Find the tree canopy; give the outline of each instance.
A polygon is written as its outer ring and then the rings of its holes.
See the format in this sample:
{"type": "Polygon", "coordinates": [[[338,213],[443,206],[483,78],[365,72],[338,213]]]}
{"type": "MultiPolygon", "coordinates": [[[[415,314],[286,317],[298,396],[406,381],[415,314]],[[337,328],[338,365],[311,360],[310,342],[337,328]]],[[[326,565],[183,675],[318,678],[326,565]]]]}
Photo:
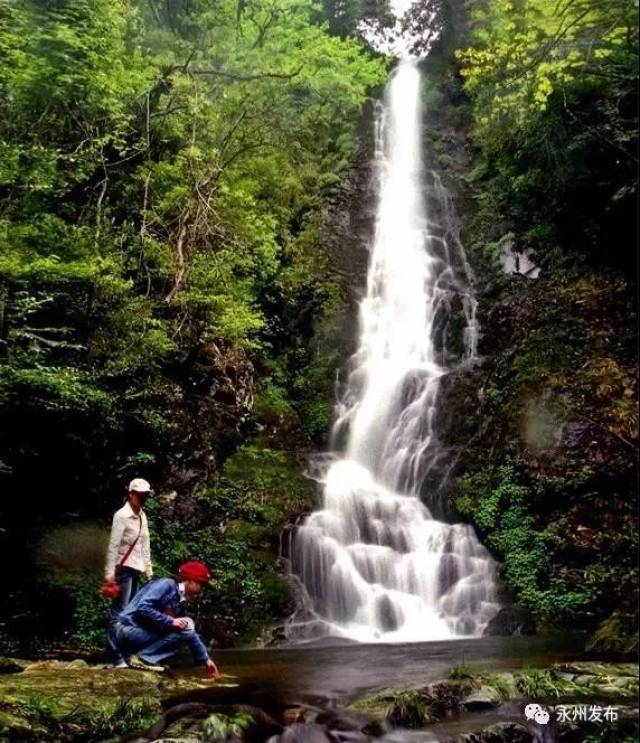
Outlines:
{"type": "MultiPolygon", "coordinates": [[[[307,258],[322,197],[339,178],[351,153],[353,128],[369,89],[384,79],[385,63],[368,55],[355,39],[334,37],[311,0],[245,0],[238,2],[195,0],[15,0],[0,7],[0,352],[2,364],[0,398],[10,422],[45,413],[55,425],[70,415],[81,428],[117,432],[133,418],[154,436],[166,429],[166,373],[204,343],[237,345],[268,356],[273,328],[263,300],[266,292],[295,293],[323,261],[322,254],[307,258]]],[[[30,471],[39,445],[15,431],[3,444],[5,476],[30,471]]]]}
{"type": "Polygon", "coordinates": [[[557,229],[567,245],[580,246],[584,252],[605,249],[619,257],[621,250],[616,222],[632,220],[637,164],[637,129],[638,5],[626,0],[614,0],[604,3],[591,0],[482,0],[474,9],[470,22],[470,46],[458,52],[465,90],[472,97],[476,129],[476,139],[485,156],[485,173],[494,177],[501,208],[517,222],[533,210],[538,223],[538,238],[557,229]]]}

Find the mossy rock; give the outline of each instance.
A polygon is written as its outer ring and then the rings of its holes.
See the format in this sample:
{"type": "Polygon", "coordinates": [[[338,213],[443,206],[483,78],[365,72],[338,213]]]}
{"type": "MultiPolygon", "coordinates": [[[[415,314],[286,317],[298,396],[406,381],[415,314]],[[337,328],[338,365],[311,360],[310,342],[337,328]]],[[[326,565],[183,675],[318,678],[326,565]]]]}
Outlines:
{"type": "Polygon", "coordinates": [[[574,674],[579,677],[598,676],[639,678],[639,670],[637,665],[633,663],[615,663],[593,662],[574,662],[570,663],[555,664],[552,668],[563,674],[574,674]]]}
{"type": "Polygon", "coordinates": [[[420,687],[397,689],[381,689],[350,704],[349,709],[370,715],[379,720],[385,720],[395,726],[417,729],[442,719],[452,712],[459,710],[462,698],[472,690],[471,681],[443,680],[420,687]]]}
{"type": "Polygon", "coordinates": [[[393,704],[387,715],[387,721],[394,726],[415,729],[419,729],[431,722],[435,721],[431,708],[428,697],[418,690],[411,690],[399,693],[394,700],[393,704]]]}
{"type": "Polygon", "coordinates": [[[484,683],[480,688],[474,691],[467,697],[463,701],[463,706],[468,710],[483,710],[497,707],[501,702],[503,697],[500,691],[494,687],[484,683]]]}
{"type": "Polygon", "coordinates": [[[346,707],[347,709],[367,714],[379,720],[384,720],[401,690],[387,689],[386,688],[377,690],[354,701],[346,707]]]}
{"type": "Polygon", "coordinates": [[[22,672],[29,663],[26,661],[5,657],[0,657],[0,674],[13,674],[22,672]]]}
{"type": "Polygon", "coordinates": [[[89,665],[83,661],[43,661],[26,664],[24,672],[0,675],[0,739],[21,739],[42,741],[82,739],[88,732],[97,731],[106,739],[131,734],[147,727],[160,713],[163,701],[173,696],[213,686],[214,682],[196,676],[171,672],[162,674],[130,669],[106,669],[89,665]]]}

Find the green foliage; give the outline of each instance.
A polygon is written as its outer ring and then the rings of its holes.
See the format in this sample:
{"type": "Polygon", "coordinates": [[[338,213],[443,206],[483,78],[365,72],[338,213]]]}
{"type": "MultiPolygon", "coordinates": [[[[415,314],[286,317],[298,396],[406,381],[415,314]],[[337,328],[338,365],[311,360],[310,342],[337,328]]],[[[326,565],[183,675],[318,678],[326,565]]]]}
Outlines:
{"type": "Polygon", "coordinates": [[[588,733],[584,739],[584,743],[615,743],[636,743],[637,739],[637,735],[619,735],[606,728],[604,728],[588,733]]]}
{"type": "Polygon", "coordinates": [[[565,90],[578,83],[589,84],[600,70],[605,69],[608,77],[617,66],[625,67],[634,64],[633,34],[628,34],[635,26],[636,11],[626,2],[610,2],[606,6],[587,0],[557,4],[551,0],[526,0],[520,4],[508,0],[494,0],[480,4],[474,15],[477,45],[461,53],[467,87],[473,93],[482,91],[485,108],[479,123],[484,126],[493,120],[523,125],[536,111],[545,110],[551,95],[557,90],[565,90]]]}
{"type": "Polygon", "coordinates": [[[301,475],[295,460],[290,453],[271,449],[259,441],[246,443],[227,459],[220,479],[214,484],[202,487],[194,496],[200,516],[191,525],[175,519],[162,518],[162,505],[157,501],[150,501],[147,506],[154,533],[153,548],[157,574],[171,575],[183,560],[198,558],[212,567],[215,585],[203,595],[194,614],[207,634],[215,634],[220,640],[220,631],[231,632],[221,638],[230,644],[251,635],[267,617],[284,617],[290,612],[292,596],[289,584],[275,569],[274,555],[283,523],[309,508],[313,490],[312,484],[301,475]]]}
{"type": "MultiPolygon", "coordinates": [[[[594,691],[589,684],[580,683],[561,677],[552,670],[542,669],[525,669],[516,676],[516,688],[525,699],[549,699],[572,695],[588,695],[594,691]]],[[[598,678],[594,677],[594,684],[598,678]]]]}
{"type": "Polygon", "coordinates": [[[472,679],[474,675],[471,669],[463,663],[458,663],[450,668],[449,673],[449,678],[453,680],[457,680],[461,681],[467,679],[472,679]]]}
{"type": "Polygon", "coordinates": [[[290,418],[294,413],[290,400],[287,398],[285,390],[270,381],[266,380],[260,384],[257,392],[254,407],[255,413],[260,419],[278,423],[287,418],[290,418]]]}
{"type": "Polygon", "coordinates": [[[244,731],[252,724],[253,720],[251,716],[245,713],[239,713],[232,717],[219,713],[211,715],[204,720],[202,724],[202,732],[209,738],[222,741],[232,738],[241,737],[244,731]]]}
{"type": "Polygon", "coordinates": [[[333,406],[329,400],[323,399],[315,399],[302,404],[300,412],[302,428],[312,438],[317,438],[325,434],[330,428],[333,412],[333,406]]]}
{"type": "Polygon", "coordinates": [[[157,701],[149,699],[129,699],[121,698],[115,702],[106,704],[96,709],[91,709],[81,706],[72,709],[62,708],[56,699],[39,696],[33,696],[12,707],[12,711],[28,721],[36,730],[42,727],[50,734],[61,740],[89,740],[102,740],[131,735],[148,727],[158,716],[160,707],[157,701]]]}
{"type": "Polygon", "coordinates": [[[85,646],[101,647],[104,643],[104,636],[108,613],[109,603],[99,596],[100,581],[96,580],[67,578],[66,580],[56,580],[53,585],[60,585],[66,588],[73,600],[73,626],[71,630],[72,639],[80,645],[85,646]]]}
{"type": "Polygon", "coordinates": [[[420,692],[415,690],[407,690],[397,694],[394,698],[394,702],[388,711],[387,718],[392,724],[396,724],[413,729],[420,729],[430,721],[430,708],[428,702],[420,692]]]}
{"type": "Polygon", "coordinates": [[[522,0],[482,0],[472,11],[470,45],[457,52],[466,89],[473,102],[476,140],[483,155],[471,178],[484,181],[487,187],[483,198],[488,220],[500,213],[524,236],[524,246],[544,251],[558,237],[568,246],[599,253],[609,262],[632,266],[624,241],[632,231],[629,190],[634,179],[637,138],[637,105],[638,7],[624,0],[600,3],[595,0],[522,0]]]}
{"type": "Polygon", "coordinates": [[[506,699],[510,698],[512,691],[511,685],[505,677],[498,675],[486,675],[482,677],[483,683],[496,690],[502,699],[506,699]]]}
{"type": "Polygon", "coordinates": [[[237,449],[225,462],[220,487],[214,491],[220,493],[229,492],[236,504],[236,515],[254,518],[260,514],[267,523],[273,515],[269,508],[276,508],[278,520],[287,511],[305,510],[309,505],[315,491],[312,483],[302,475],[300,464],[291,452],[271,448],[259,439],[245,444],[237,449]]]}
{"type": "MultiPolygon", "coordinates": [[[[109,499],[130,476],[143,475],[159,483],[177,469],[188,402],[201,397],[199,360],[206,349],[210,376],[227,374],[228,365],[248,352],[257,369],[281,366],[283,378],[260,385],[256,415],[295,419],[292,378],[302,379],[308,357],[297,356],[330,306],[334,289],[326,271],[327,259],[318,243],[317,226],[324,199],[346,171],[353,145],[352,134],[370,90],[384,79],[388,67],[353,37],[332,35],[316,2],[251,0],[241,3],[148,2],[144,0],[20,0],[0,6],[0,437],[2,488],[19,494],[48,493],[38,517],[46,524],[78,515],[106,518],[109,499]]],[[[294,498],[303,498],[299,479],[281,473],[291,465],[288,454],[248,448],[228,463],[229,474],[215,498],[240,501],[238,520],[274,528],[277,518],[268,497],[291,486],[294,498]],[[245,466],[255,474],[250,483],[241,471],[245,466]]],[[[167,527],[158,540],[161,564],[198,554],[219,564],[221,592],[227,591],[253,606],[264,608],[262,589],[246,544],[239,538],[220,541],[214,527],[196,537],[167,527]]],[[[33,536],[27,496],[2,505],[2,555],[11,554],[33,536]]],[[[89,591],[71,580],[64,585],[78,607],[76,639],[96,639],[100,613],[89,591]]],[[[327,416],[311,407],[312,388],[304,393],[309,431],[318,432],[327,416]]],[[[234,420],[215,442],[226,455],[237,442],[234,420]]],[[[239,411],[219,403],[225,423],[239,411]]]]}
{"type": "Polygon", "coordinates": [[[534,515],[539,509],[540,500],[535,492],[519,484],[513,466],[506,465],[499,468],[494,477],[486,472],[462,477],[458,483],[459,493],[456,499],[456,506],[461,514],[473,519],[485,536],[487,543],[503,561],[501,573],[504,580],[513,590],[518,601],[540,616],[553,617],[554,621],[560,621],[578,608],[591,603],[596,597],[597,586],[571,587],[561,580],[548,578],[555,542],[553,524],[541,530],[534,515]]]}
{"type": "Polygon", "coordinates": [[[620,611],[614,612],[601,623],[586,645],[586,650],[610,653],[631,653],[637,648],[638,638],[633,626],[637,623],[637,618],[623,615],[620,611]]]}
{"type": "MultiPolygon", "coordinates": [[[[160,575],[173,576],[179,563],[191,559],[199,559],[210,565],[214,576],[214,588],[207,590],[194,608],[192,614],[201,627],[203,618],[228,619],[233,630],[244,631],[266,611],[266,602],[260,576],[261,570],[245,539],[225,537],[216,525],[194,529],[178,521],[164,522],[158,521],[154,536],[154,554],[157,565],[156,572],[160,575]]],[[[206,636],[212,632],[204,625],[206,636]]],[[[236,638],[224,638],[231,641],[236,638]]]]}

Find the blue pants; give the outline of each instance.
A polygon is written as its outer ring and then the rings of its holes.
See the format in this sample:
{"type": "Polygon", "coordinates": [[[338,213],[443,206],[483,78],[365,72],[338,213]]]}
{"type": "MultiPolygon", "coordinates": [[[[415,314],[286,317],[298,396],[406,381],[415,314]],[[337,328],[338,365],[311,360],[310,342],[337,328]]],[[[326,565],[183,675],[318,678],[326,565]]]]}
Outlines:
{"type": "Polygon", "coordinates": [[[201,648],[202,644],[195,630],[177,630],[162,634],[145,628],[117,623],[115,632],[120,651],[125,654],[135,654],[144,661],[150,664],[161,664],[176,654],[182,645],[186,644],[191,650],[197,664],[206,662],[206,657],[200,657],[203,652],[201,648]]]}
{"type": "Polygon", "coordinates": [[[110,661],[115,664],[124,662],[124,658],[118,644],[115,630],[119,615],[128,604],[137,591],[140,572],[130,567],[125,566],[116,569],[116,580],[120,589],[120,593],[112,602],[109,613],[107,639],[107,653],[110,661]]]}

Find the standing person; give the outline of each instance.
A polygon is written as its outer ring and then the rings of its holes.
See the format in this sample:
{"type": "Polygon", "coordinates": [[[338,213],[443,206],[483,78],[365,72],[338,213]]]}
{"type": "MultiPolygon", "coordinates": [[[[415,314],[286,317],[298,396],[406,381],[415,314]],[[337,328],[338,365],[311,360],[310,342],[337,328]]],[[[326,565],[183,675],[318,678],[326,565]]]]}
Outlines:
{"type": "Polygon", "coordinates": [[[115,635],[115,626],[119,615],[136,593],[140,577],[143,572],[149,581],[153,575],[150,551],[150,539],[147,518],[142,507],[152,492],[150,484],[142,478],[135,478],[129,483],[127,503],[114,514],[110,539],[106,557],[105,572],[106,584],[117,586],[110,609],[108,627],[107,647],[109,658],[115,667],[126,668],[127,664],[118,647],[115,635]]]}
{"type": "Polygon", "coordinates": [[[215,678],[219,676],[218,668],[209,657],[206,646],[195,629],[195,625],[192,619],[184,615],[184,601],[198,598],[205,586],[211,583],[211,572],[203,563],[194,560],[183,563],[179,568],[176,577],[158,579],[142,587],[120,615],[116,623],[115,633],[121,654],[137,654],[131,657],[130,664],[135,667],[153,668],[175,655],[183,645],[187,645],[191,651],[195,664],[202,666],[206,677],[215,678]]]}

